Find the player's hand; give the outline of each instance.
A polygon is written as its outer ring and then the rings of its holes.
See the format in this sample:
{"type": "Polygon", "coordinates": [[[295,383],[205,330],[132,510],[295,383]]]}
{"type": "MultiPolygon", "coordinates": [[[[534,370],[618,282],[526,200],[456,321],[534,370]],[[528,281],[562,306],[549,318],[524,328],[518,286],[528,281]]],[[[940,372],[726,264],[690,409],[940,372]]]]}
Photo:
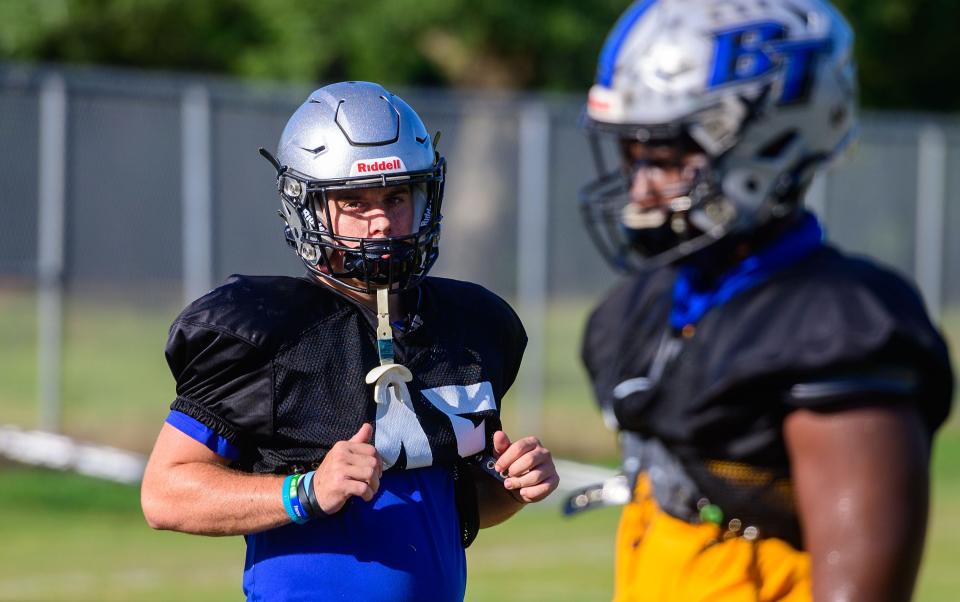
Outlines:
{"type": "Polygon", "coordinates": [[[314,473],[314,489],[321,509],[328,514],[332,514],[340,510],[351,496],[357,496],[369,502],[378,490],[382,473],[382,462],[375,447],[370,442],[373,435],[373,427],[367,422],[349,440],[336,442],[314,473]]]}
{"type": "Polygon", "coordinates": [[[504,431],[496,431],[493,438],[494,450],[497,455],[496,470],[501,473],[506,472],[508,476],[504,482],[505,488],[518,491],[521,498],[528,503],[541,501],[557,488],[559,479],[550,451],[544,447],[538,439],[532,436],[523,438],[512,443],[504,431]]]}

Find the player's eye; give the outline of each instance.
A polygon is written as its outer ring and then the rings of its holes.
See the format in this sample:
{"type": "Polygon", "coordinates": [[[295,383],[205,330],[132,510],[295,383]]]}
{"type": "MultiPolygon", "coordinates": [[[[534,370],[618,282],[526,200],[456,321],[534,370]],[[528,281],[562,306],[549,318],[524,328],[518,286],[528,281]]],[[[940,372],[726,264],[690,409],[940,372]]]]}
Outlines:
{"type": "Polygon", "coordinates": [[[361,201],[353,199],[347,199],[343,200],[337,201],[337,204],[341,211],[358,212],[365,210],[365,204],[361,201]]]}
{"type": "Polygon", "coordinates": [[[392,208],[398,207],[404,204],[408,200],[406,196],[400,195],[392,195],[384,200],[385,207],[392,208]]]}
{"type": "Polygon", "coordinates": [[[676,171],[683,168],[683,164],[675,159],[659,158],[651,158],[649,159],[637,162],[637,166],[641,166],[658,169],[665,171],[676,171]]]}

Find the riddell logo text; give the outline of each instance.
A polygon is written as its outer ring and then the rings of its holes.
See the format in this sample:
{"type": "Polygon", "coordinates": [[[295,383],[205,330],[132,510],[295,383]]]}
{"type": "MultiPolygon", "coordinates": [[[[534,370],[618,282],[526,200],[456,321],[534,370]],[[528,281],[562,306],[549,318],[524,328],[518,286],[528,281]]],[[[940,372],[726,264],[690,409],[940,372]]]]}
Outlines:
{"type": "Polygon", "coordinates": [[[401,171],[405,171],[405,167],[402,160],[398,157],[386,157],[381,159],[365,160],[356,161],[353,165],[351,171],[351,175],[359,175],[401,171]]]}
{"type": "Polygon", "coordinates": [[[400,165],[399,159],[396,159],[388,161],[375,161],[368,164],[362,163],[357,163],[358,172],[363,173],[376,172],[399,169],[400,165]]]}

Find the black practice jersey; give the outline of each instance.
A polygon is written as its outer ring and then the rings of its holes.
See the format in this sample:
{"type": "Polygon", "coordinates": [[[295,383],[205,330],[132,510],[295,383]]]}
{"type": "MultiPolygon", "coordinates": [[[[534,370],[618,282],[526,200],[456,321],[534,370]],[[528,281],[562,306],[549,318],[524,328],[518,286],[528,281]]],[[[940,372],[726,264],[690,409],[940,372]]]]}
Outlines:
{"type": "Polygon", "coordinates": [[[949,413],[953,382],[946,344],[929,320],[918,294],[903,279],[867,260],[849,257],[826,245],[803,260],[772,275],[769,280],[708,311],[696,325],[674,333],[668,324],[675,274],[670,268],[639,274],[622,284],[603,300],[589,320],[583,344],[583,356],[600,406],[614,413],[621,428],[658,441],[682,463],[704,493],[734,509],[727,516],[757,512],[763,498],[754,492],[730,492],[727,484],[769,484],[782,504],[777,516],[757,518],[795,542],[797,532],[789,486],[789,464],[782,433],[783,418],[795,408],[836,406],[848,402],[881,404],[905,400],[916,405],[932,434],[949,413]]]}
{"type": "MultiPolygon", "coordinates": [[[[379,428],[372,386],[363,381],[368,371],[378,365],[374,312],[326,286],[305,278],[233,276],[223,285],[189,305],[172,325],[166,350],[167,361],[176,380],[177,397],[170,408],[202,422],[241,451],[234,467],[248,472],[269,473],[302,472],[318,465],[335,442],[351,438],[365,421],[379,428]]],[[[403,328],[394,328],[396,361],[412,371],[414,378],[408,385],[416,418],[389,435],[397,440],[386,441],[375,432],[376,446],[390,445],[401,450],[393,469],[428,465],[455,466],[461,458],[489,448],[492,434],[500,428],[500,401],[515,379],[527,339],[517,315],[502,299],[478,285],[441,278],[428,278],[418,288],[403,294],[405,307],[412,309],[403,328]],[[411,458],[405,441],[424,441],[430,444],[411,458]]]]}

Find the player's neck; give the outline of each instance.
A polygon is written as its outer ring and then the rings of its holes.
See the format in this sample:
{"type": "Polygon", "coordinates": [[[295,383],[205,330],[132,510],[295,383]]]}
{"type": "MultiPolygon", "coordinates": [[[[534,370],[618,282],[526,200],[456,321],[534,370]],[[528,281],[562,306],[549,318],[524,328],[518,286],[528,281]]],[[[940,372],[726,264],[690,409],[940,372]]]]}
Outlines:
{"type": "Polygon", "coordinates": [[[719,241],[716,245],[691,258],[687,263],[699,270],[700,274],[699,282],[701,286],[709,287],[720,277],[743,262],[746,258],[758,252],[778,239],[787,230],[794,225],[803,213],[772,223],[748,236],[731,238],[719,241]]]}
{"type": "MultiPolygon", "coordinates": [[[[311,274],[314,280],[343,296],[348,297],[362,305],[376,314],[376,295],[354,290],[345,285],[337,280],[324,278],[311,274]]],[[[403,295],[391,295],[390,308],[390,321],[402,320],[405,316],[403,299],[403,295]]],[[[359,281],[350,281],[351,284],[359,284],[359,281]]]]}

